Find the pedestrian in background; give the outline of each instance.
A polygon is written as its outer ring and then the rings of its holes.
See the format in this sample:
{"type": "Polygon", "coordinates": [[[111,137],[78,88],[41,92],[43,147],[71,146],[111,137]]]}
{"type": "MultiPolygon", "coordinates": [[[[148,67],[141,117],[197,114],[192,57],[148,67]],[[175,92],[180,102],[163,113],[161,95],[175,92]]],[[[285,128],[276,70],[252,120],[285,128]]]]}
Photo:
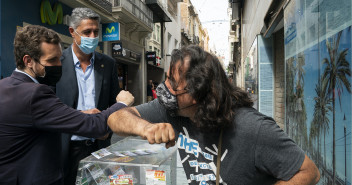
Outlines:
{"type": "MultiPolygon", "coordinates": [[[[72,12],[69,24],[69,31],[73,39],[72,45],[63,51],[61,59],[63,76],[57,84],[56,89],[57,96],[61,99],[62,102],[75,109],[84,111],[87,113],[97,113],[105,109],[114,104],[116,95],[120,92],[117,70],[117,64],[114,59],[104,54],[99,53],[95,51],[99,40],[98,36],[99,32],[100,16],[92,10],[88,8],[75,8],[72,12]]],[[[83,137],[78,135],[63,135],[62,156],[63,156],[65,173],[65,185],[71,185],[75,184],[76,174],[80,160],[88,156],[93,152],[106,147],[110,146],[112,133],[99,139],[83,137]]]]}
{"type": "Polygon", "coordinates": [[[156,91],[157,84],[158,83],[154,82],[152,84],[152,90],[153,100],[157,98],[156,91]]]}
{"type": "Polygon", "coordinates": [[[151,80],[149,80],[147,86],[147,102],[149,102],[153,100],[153,94],[152,90],[153,86],[153,81],[151,80]]]}

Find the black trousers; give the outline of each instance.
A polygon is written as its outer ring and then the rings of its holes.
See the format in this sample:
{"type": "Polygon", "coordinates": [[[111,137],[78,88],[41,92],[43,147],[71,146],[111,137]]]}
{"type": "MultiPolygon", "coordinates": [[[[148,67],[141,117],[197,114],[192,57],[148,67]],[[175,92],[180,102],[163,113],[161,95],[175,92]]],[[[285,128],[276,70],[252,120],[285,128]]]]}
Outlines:
{"type": "Polygon", "coordinates": [[[85,158],[90,155],[91,155],[91,153],[96,151],[99,149],[97,141],[93,142],[89,140],[77,141],[72,141],[71,139],[69,147],[69,157],[68,162],[69,166],[68,167],[68,174],[66,174],[65,181],[65,185],[75,185],[77,173],[78,168],[80,160],[84,159],[85,158]]]}

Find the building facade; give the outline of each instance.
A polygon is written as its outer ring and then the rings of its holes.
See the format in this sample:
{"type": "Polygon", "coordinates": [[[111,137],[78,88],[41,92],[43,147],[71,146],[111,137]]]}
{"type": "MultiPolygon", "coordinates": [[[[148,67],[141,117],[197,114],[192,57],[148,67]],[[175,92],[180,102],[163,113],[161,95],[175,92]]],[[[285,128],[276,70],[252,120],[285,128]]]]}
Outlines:
{"type": "Polygon", "coordinates": [[[352,171],[351,173],[351,151],[351,108],[352,104],[351,93],[351,65],[352,57],[351,52],[352,0],[296,0],[262,1],[231,0],[232,16],[232,31],[238,32],[239,38],[240,56],[233,55],[234,74],[237,85],[248,91],[257,103],[255,107],[261,112],[274,118],[280,127],[296,142],[317,165],[320,171],[321,177],[319,184],[351,184],[352,171]]]}
{"type": "Polygon", "coordinates": [[[192,45],[190,44],[198,45],[205,49],[209,52],[209,47],[208,45],[209,41],[209,37],[208,32],[204,29],[198,16],[197,10],[195,8],[192,4],[190,0],[185,0],[180,4],[181,18],[181,46],[192,45]]]}
{"type": "Polygon", "coordinates": [[[165,80],[166,74],[170,64],[172,49],[180,49],[181,35],[180,12],[179,4],[180,0],[164,0],[160,2],[166,13],[166,15],[170,20],[163,23],[155,23],[153,32],[149,36],[147,39],[147,48],[146,46],[148,52],[155,52],[156,56],[156,60],[155,63],[150,61],[148,62],[147,75],[147,80],[151,80],[157,84],[165,80]]]}

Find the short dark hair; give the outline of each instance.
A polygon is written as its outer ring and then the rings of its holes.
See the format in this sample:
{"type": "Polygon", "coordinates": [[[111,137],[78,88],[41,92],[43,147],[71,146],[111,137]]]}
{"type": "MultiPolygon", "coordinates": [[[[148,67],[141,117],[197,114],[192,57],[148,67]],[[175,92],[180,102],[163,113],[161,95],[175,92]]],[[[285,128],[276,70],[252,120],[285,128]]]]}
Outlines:
{"type": "Polygon", "coordinates": [[[27,55],[31,56],[34,60],[34,61],[39,62],[39,60],[42,54],[41,49],[41,43],[44,42],[56,44],[60,44],[61,40],[56,32],[50,29],[46,28],[42,26],[34,25],[30,25],[26,26],[21,29],[17,30],[14,40],[14,52],[16,64],[17,69],[24,69],[25,65],[23,59],[24,56],[27,55]]]}
{"type": "Polygon", "coordinates": [[[176,86],[175,81],[172,74],[173,74],[177,62],[182,61],[178,71],[181,80],[186,80],[187,84],[186,88],[190,94],[197,102],[197,111],[194,118],[196,126],[197,126],[205,130],[216,128],[223,128],[232,125],[234,110],[240,107],[249,107],[253,105],[253,102],[247,93],[241,89],[230,84],[223,68],[217,57],[205,51],[201,47],[194,45],[190,45],[174,51],[172,53],[170,67],[170,82],[173,88],[176,86]],[[189,66],[186,71],[182,71],[182,66],[184,66],[186,57],[189,58],[189,66]]]}

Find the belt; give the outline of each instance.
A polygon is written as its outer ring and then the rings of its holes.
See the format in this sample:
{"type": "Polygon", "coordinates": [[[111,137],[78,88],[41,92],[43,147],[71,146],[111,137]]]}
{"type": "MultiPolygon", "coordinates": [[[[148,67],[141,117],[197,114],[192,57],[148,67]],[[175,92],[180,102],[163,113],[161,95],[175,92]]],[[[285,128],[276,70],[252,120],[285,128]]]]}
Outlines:
{"type": "Polygon", "coordinates": [[[95,142],[89,139],[87,140],[71,140],[71,143],[77,145],[90,146],[94,144],[95,142]]]}

